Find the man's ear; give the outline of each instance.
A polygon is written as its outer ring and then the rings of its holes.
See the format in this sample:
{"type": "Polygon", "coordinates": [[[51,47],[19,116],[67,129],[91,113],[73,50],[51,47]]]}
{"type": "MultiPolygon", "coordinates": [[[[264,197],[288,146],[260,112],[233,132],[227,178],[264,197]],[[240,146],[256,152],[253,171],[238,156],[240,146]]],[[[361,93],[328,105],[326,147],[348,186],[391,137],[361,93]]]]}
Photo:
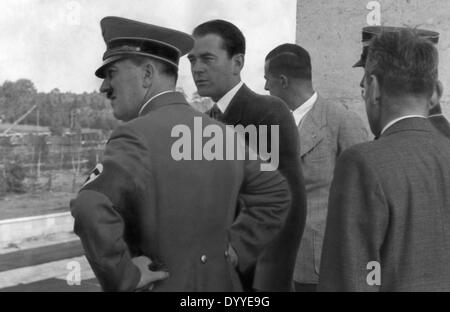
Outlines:
{"type": "Polygon", "coordinates": [[[443,87],[442,82],[438,80],[434,88],[428,107],[429,111],[432,112],[435,110],[440,103],[440,99],[443,93],[443,87]]]}
{"type": "Polygon", "coordinates": [[[151,62],[147,62],[142,68],[143,83],[143,87],[147,89],[148,88],[149,88],[153,81],[156,73],[156,69],[154,64],[151,62]]]}
{"type": "Polygon", "coordinates": [[[244,54],[237,54],[232,57],[233,65],[233,74],[240,74],[240,73],[244,66],[245,61],[245,57],[244,54]]]}
{"type": "Polygon", "coordinates": [[[370,103],[374,104],[379,106],[381,102],[381,87],[378,79],[375,74],[374,76],[373,74],[368,77],[367,78],[367,84],[369,92],[368,96],[370,97],[370,103]]]}
{"type": "Polygon", "coordinates": [[[287,76],[283,75],[281,75],[279,76],[281,87],[284,89],[288,88],[289,84],[289,80],[287,76]]]}

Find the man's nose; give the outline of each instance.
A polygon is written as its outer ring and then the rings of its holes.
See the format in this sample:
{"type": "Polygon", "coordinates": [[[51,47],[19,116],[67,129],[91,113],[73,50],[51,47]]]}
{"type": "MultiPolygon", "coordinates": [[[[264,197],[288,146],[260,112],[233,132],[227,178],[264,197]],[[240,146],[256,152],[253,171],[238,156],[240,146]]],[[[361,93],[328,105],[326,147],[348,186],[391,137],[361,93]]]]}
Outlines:
{"type": "Polygon", "coordinates": [[[264,88],[266,91],[270,91],[268,85],[267,81],[266,80],[264,87],[264,88]]]}
{"type": "Polygon", "coordinates": [[[200,73],[205,71],[205,66],[201,63],[203,62],[196,61],[191,63],[191,69],[193,73],[200,73]]]}
{"type": "Polygon", "coordinates": [[[104,79],[101,85],[100,90],[101,93],[107,93],[110,88],[110,85],[108,81],[106,80],[108,79],[104,79]]]}

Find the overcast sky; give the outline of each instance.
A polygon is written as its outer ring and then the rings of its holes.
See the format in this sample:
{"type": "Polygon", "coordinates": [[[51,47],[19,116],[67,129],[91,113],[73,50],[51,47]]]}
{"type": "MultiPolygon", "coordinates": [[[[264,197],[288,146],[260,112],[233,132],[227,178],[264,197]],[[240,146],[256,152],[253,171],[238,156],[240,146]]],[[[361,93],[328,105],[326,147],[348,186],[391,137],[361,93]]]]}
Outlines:
{"type": "MultiPolygon", "coordinates": [[[[242,75],[244,81],[258,92],[264,92],[263,65],[265,55],[278,44],[295,41],[296,21],[296,0],[124,0],[1,0],[0,5],[0,82],[25,78],[31,79],[39,91],[48,92],[54,88],[79,93],[97,90],[102,82],[94,76],[94,72],[100,63],[105,46],[102,39],[99,23],[102,17],[112,15],[124,17],[176,29],[190,33],[195,26],[210,19],[225,19],[232,22],[242,30],[247,40],[246,62],[242,75]]],[[[196,90],[191,77],[189,63],[185,57],[181,60],[179,85],[183,87],[189,96],[196,90]]]]}

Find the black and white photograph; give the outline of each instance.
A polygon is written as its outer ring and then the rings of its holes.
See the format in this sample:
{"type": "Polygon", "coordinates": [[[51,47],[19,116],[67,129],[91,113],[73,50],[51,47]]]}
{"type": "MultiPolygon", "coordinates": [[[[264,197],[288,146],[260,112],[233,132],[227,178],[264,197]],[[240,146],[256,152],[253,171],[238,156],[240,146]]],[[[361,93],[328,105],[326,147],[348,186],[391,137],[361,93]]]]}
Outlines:
{"type": "Polygon", "coordinates": [[[205,309],[215,311],[277,308],[276,293],[352,292],[450,292],[450,2],[446,0],[227,0],[21,0],[0,2],[0,292],[150,292],[179,293],[170,303],[179,309],[205,309]]]}

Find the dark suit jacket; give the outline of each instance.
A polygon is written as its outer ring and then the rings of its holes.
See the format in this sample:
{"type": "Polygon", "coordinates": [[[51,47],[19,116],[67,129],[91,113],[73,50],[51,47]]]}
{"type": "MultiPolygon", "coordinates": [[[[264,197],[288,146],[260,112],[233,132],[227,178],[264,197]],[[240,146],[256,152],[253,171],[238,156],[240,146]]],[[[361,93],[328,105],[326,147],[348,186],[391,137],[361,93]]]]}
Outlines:
{"type": "Polygon", "coordinates": [[[409,118],[397,122],[385,131],[378,140],[353,146],[344,152],[338,161],[331,189],[320,273],[319,291],[450,291],[450,214],[450,145],[447,139],[437,133],[425,118],[409,118]],[[370,286],[377,281],[377,271],[381,279],[381,284],[370,286]],[[373,265],[375,260],[380,266],[373,265]]]}
{"type": "Polygon", "coordinates": [[[259,161],[217,160],[175,160],[172,151],[174,145],[180,138],[173,131],[184,124],[194,137],[194,117],[201,121],[204,127],[213,125],[225,131],[225,127],[218,122],[192,109],[180,93],[173,92],[157,96],[145,109],[141,116],[117,128],[107,143],[103,162],[90,177],[90,181],[83,186],[76,199],[71,202],[71,210],[75,220],[75,233],[80,236],[87,258],[104,290],[111,291],[119,290],[124,291],[134,290],[140,278],[138,268],[131,263],[132,256],[145,255],[170,274],[169,278],[156,284],[153,291],[231,291],[242,290],[237,273],[225,255],[229,243],[233,246],[239,256],[238,272],[246,272],[254,266],[260,252],[279,231],[285,219],[290,202],[289,189],[285,179],[277,172],[261,172],[259,161]],[[245,208],[235,220],[235,211],[238,195],[246,202],[245,208]]]}
{"type": "Polygon", "coordinates": [[[367,131],[362,121],[357,115],[338,103],[326,101],[319,96],[316,102],[299,125],[301,162],[304,175],[308,210],[305,228],[298,253],[294,276],[294,280],[299,283],[308,283],[317,284],[319,279],[320,260],[327,215],[329,191],[337,158],[345,150],[351,146],[368,140],[367,131]]]}
{"type": "MultiPolygon", "coordinates": [[[[306,215],[306,200],[303,177],[299,156],[299,140],[298,131],[292,115],[286,104],[279,99],[271,96],[265,96],[254,93],[244,84],[235,95],[224,113],[222,120],[225,124],[230,125],[256,126],[265,125],[270,129],[270,125],[279,125],[279,170],[287,180],[290,186],[292,195],[292,204],[285,224],[281,232],[270,244],[259,258],[254,273],[244,277],[244,283],[247,288],[252,287],[259,290],[268,291],[291,291],[293,283],[293,273],[297,252],[304,227],[306,215]]],[[[271,136],[269,130],[269,141],[271,136]]],[[[270,147],[270,140],[267,145],[270,147]]]]}
{"type": "Polygon", "coordinates": [[[450,125],[447,119],[442,115],[435,115],[433,116],[429,116],[429,120],[438,131],[448,138],[450,138],[450,125]]]}

